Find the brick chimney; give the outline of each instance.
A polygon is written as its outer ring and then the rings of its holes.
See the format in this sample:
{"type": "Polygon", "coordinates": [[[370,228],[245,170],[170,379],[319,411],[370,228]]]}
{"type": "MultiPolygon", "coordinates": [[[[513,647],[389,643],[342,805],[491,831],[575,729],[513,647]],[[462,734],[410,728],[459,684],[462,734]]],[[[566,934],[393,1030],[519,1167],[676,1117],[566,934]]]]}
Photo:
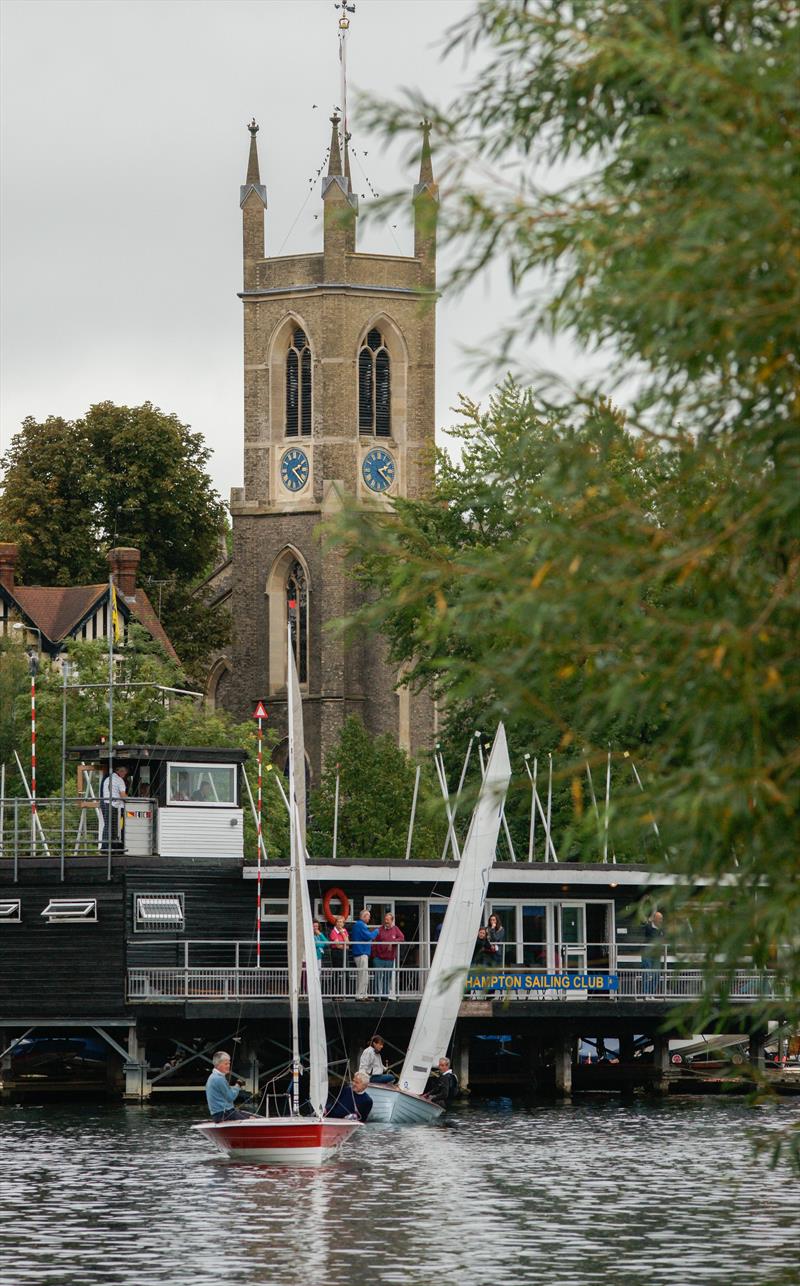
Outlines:
{"type": "Polygon", "coordinates": [[[129,598],[135,596],[137,571],[141,556],[139,549],[127,547],[116,547],[109,552],[108,558],[116,586],[122,595],[129,598]]]}
{"type": "Polygon", "coordinates": [[[15,585],[15,568],[18,558],[19,549],[17,544],[6,542],[0,542],[0,583],[4,588],[13,593],[15,585]]]}

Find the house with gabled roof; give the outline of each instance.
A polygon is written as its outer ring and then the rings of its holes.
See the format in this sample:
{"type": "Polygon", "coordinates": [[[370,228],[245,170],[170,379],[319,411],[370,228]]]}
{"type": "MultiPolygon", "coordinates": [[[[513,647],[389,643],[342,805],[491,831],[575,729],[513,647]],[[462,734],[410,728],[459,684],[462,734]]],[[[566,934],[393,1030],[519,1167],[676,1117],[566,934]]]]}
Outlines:
{"type": "Polygon", "coordinates": [[[138,549],[126,547],[113,548],[109,553],[110,579],[104,583],[74,586],[18,585],[15,576],[19,546],[8,542],[0,542],[0,636],[7,636],[16,623],[41,635],[41,650],[55,659],[68,639],[93,640],[108,639],[111,626],[110,581],[116,586],[120,628],[126,633],[129,622],[134,621],[144,627],[172,660],[179,663],[179,658],[144,589],[137,584],[137,571],[141,557],[138,549]]]}

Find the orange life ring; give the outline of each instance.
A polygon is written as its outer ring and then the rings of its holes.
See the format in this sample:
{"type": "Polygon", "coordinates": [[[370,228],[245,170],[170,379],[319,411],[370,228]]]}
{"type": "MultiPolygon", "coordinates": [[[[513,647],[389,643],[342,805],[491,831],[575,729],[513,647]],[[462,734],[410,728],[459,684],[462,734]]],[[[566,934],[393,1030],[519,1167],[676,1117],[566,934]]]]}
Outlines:
{"type": "Polygon", "coordinates": [[[345,892],[337,887],[332,887],[324,894],[323,901],[323,910],[327,921],[332,925],[335,921],[336,917],[331,911],[331,902],[335,899],[341,903],[341,914],[346,921],[350,913],[350,902],[345,892]]]}

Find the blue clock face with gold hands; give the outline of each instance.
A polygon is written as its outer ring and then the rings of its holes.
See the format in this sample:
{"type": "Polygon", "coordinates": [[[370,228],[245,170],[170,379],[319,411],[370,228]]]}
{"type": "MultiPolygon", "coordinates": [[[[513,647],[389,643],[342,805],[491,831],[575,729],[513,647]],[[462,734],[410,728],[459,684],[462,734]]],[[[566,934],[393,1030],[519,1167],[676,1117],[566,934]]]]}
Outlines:
{"type": "Polygon", "coordinates": [[[287,489],[294,492],[301,490],[307,482],[309,477],[309,461],[307,455],[298,448],[291,448],[285,452],[281,460],[281,480],[287,489]]]}
{"type": "Polygon", "coordinates": [[[364,458],[362,465],[362,474],[364,481],[369,488],[376,492],[386,492],[394,481],[396,471],[394,459],[387,450],[379,448],[374,448],[369,451],[364,458]]]}

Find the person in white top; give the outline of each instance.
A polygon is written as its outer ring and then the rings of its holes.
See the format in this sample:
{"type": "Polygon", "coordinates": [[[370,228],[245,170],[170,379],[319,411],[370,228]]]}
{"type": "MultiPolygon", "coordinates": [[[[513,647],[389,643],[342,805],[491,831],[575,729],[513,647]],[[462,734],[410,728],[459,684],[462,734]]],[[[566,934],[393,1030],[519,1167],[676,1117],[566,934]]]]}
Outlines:
{"type": "Polygon", "coordinates": [[[101,789],[101,800],[103,824],[103,834],[100,841],[102,846],[103,838],[108,843],[106,828],[111,825],[111,843],[112,847],[118,847],[121,842],[121,828],[120,824],[124,805],[123,801],[127,798],[127,785],[128,769],[123,766],[113,769],[110,775],[106,775],[102,782],[101,789]],[[112,805],[109,811],[109,798],[112,805]]]}
{"type": "Polygon", "coordinates": [[[384,1041],[379,1035],[375,1035],[361,1055],[358,1070],[366,1075],[371,1083],[393,1084],[397,1079],[392,1073],[388,1072],[382,1058],[382,1051],[384,1047],[384,1041]]]}

